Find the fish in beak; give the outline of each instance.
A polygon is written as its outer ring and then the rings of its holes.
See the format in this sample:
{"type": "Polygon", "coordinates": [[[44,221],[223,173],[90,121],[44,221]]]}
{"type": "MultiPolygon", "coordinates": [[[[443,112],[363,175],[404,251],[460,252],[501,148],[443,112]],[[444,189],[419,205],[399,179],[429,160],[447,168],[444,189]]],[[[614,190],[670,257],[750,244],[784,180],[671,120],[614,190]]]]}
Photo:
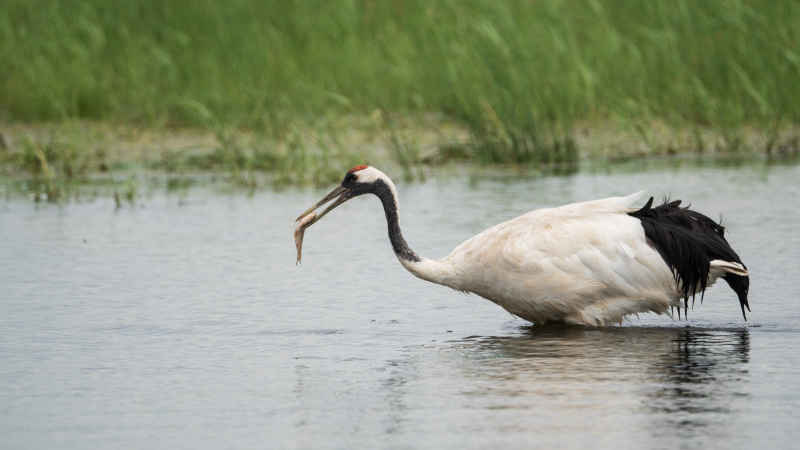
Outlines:
{"type": "Polygon", "coordinates": [[[343,186],[338,186],[329,193],[321,200],[298,216],[296,220],[297,224],[294,233],[295,242],[297,251],[297,257],[296,264],[301,263],[302,253],[302,246],[305,229],[306,229],[315,223],[328,213],[352,197],[351,190],[343,186]],[[317,215],[316,210],[334,199],[334,201],[325,209],[317,215]]]}

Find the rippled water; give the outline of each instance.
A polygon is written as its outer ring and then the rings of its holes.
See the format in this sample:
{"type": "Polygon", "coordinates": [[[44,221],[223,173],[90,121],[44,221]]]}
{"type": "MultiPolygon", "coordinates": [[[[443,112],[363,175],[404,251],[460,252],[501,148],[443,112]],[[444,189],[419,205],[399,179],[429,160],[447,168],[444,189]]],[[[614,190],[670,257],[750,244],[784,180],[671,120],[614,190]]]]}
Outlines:
{"type": "Polygon", "coordinates": [[[308,191],[262,192],[250,197],[194,188],[187,196],[151,195],[135,206],[115,210],[113,201],[105,198],[65,205],[39,205],[11,195],[0,204],[0,288],[0,447],[7,448],[538,448],[790,448],[800,439],[796,413],[800,408],[800,290],[798,286],[800,166],[798,167],[689,168],[529,179],[504,176],[459,177],[417,184],[399,183],[402,223],[411,246],[425,256],[442,256],[464,239],[497,222],[535,208],[647,189],[652,194],[686,199],[714,218],[723,215],[729,239],[751,269],[751,319],[743,323],[734,294],[722,282],[689,312],[689,322],[648,315],[611,329],[532,327],[489,302],[416,280],[396,262],[386,238],[383,214],[375,198],[353,200],[307,231],[303,266],[295,266],[291,220],[322,193],[308,191]]]}

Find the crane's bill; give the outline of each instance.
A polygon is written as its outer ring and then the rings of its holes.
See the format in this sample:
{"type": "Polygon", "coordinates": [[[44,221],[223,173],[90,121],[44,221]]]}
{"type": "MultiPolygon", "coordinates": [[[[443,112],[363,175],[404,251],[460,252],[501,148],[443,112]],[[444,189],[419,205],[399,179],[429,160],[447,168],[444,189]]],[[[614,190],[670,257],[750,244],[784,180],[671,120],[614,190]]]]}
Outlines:
{"type": "Polygon", "coordinates": [[[342,203],[350,198],[348,194],[349,190],[343,186],[339,186],[333,190],[322,199],[311,207],[306,210],[300,215],[297,217],[296,221],[300,221],[320,207],[327,203],[338,196],[339,198],[332,204],[316,217],[317,220],[342,203]]]}
{"type": "Polygon", "coordinates": [[[320,219],[329,212],[338,206],[351,198],[351,191],[343,186],[338,186],[313,206],[302,213],[296,220],[298,223],[294,233],[295,242],[297,251],[297,257],[296,264],[301,263],[302,251],[302,245],[305,230],[320,219]],[[330,201],[335,200],[328,207],[318,214],[314,211],[330,201]]]}

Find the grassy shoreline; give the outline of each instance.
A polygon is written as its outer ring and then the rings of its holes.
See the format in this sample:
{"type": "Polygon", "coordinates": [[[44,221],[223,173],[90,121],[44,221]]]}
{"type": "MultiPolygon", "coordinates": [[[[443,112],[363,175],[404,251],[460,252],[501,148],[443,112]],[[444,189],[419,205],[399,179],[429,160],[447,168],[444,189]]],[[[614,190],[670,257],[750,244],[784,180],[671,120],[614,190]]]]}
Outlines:
{"type": "Polygon", "coordinates": [[[52,123],[0,125],[0,176],[32,180],[51,197],[58,198],[58,185],[79,183],[105,175],[114,184],[124,187],[130,177],[142,172],[153,172],[174,176],[203,173],[220,175],[233,185],[254,188],[264,185],[326,185],[336,182],[349,167],[366,162],[383,168],[408,180],[424,177],[424,171],[451,163],[538,171],[544,173],[574,172],[580,163],[611,164],[652,157],[679,156],[790,159],[800,156],[800,128],[790,127],[766,130],[750,127],[722,131],[710,129],[676,129],[659,122],[630,127],[612,123],[580,124],[570,131],[571,158],[521,163],[489,164],[480,139],[476,139],[467,128],[433,114],[417,118],[401,117],[389,120],[382,113],[366,117],[346,117],[324,127],[310,128],[295,127],[286,140],[279,141],[268,135],[250,130],[222,128],[213,131],[201,128],[156,128],[87,121],[68,121],[52,123]]]}
{"type": "Polygon", "coordinates": [[[0,79],[0,121],[19,123],[81,120],[128,124],[149,129],[198,128],[219,136],[248,130],[269,142],[298,142],[297,133],[309,132],[334,139],[365,127],[357,124],[379,111],[391,129],[402,129],[404,120],[434,115],[440,123],[451,123],[468,134],[475,157],[485,164],[516,164],[575,161],[576,130],[586,123],[590,129],[621,130],[647,141],[653,124],[683,133],[719,133],[728,147],[740,129],[766,130],[790,128],[800,123],[800,26],[800,2],[779,0],[692,0],[520,1],[452,0],[265,1],[201,2],[140,0],[111,4],[102,0],[7,0],[0,9],[0,59],[5,63],[0,79]]]}

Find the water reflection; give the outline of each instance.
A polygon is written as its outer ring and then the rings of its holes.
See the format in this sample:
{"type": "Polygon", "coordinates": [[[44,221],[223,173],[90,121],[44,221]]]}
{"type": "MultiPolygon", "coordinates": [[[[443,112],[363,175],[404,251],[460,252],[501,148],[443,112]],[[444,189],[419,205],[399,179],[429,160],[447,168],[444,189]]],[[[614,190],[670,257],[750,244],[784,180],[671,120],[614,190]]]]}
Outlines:
{"type": "Polygon", "coordinates": [[[507,408],[537,410],[555,408],[561,413],[571,410],[579,415],[589,409],[612,415],[640,413],[654,422],[647,427],[656,433],[669,432],[679,425],[682,432],[724,422],[723,416],[729,416],[737,398],[746,397],[750,341],[748,329],[715,329],[626,327],[603,329],[581,328],[531,328],[521,328],[521,334],[509,337],[472,337],[452,342],[448,358],[459,365],[462,376],[471,381],[463,392],[476,405],[491,409],[507,408]]]}
{"type": "Polygon", "coordinates": [[[648,407],[651,412],[665,414],[666,425],[695,428],[707,426],[715,414],[730,414],[732,410],[731,404],[739,397],[744,397],[748,395],[743,389],[747,380],[750,345],[750,338],[748,329],[732,330],[717,330],[713,331],[684,329],[672,341],[672,352],[666,354],[660,363],[653,365],[650,372],[653,380],[660,384],[658,388],[648,393],[648,407]]]}
{"type": "Polygon", "coordinates": [[[389,434],[397,433],[402,430],[403,424],[405,423],[409,408],[406,401],[406,397],[408,394],[408,382],[416,377],[413,376],[413,362],[405,358],[403,359],[391,360],[387,361],[387,377],[380,383],[385,396],[385,402],[388,406],[384,426],[384,433],[389,434]]]}

